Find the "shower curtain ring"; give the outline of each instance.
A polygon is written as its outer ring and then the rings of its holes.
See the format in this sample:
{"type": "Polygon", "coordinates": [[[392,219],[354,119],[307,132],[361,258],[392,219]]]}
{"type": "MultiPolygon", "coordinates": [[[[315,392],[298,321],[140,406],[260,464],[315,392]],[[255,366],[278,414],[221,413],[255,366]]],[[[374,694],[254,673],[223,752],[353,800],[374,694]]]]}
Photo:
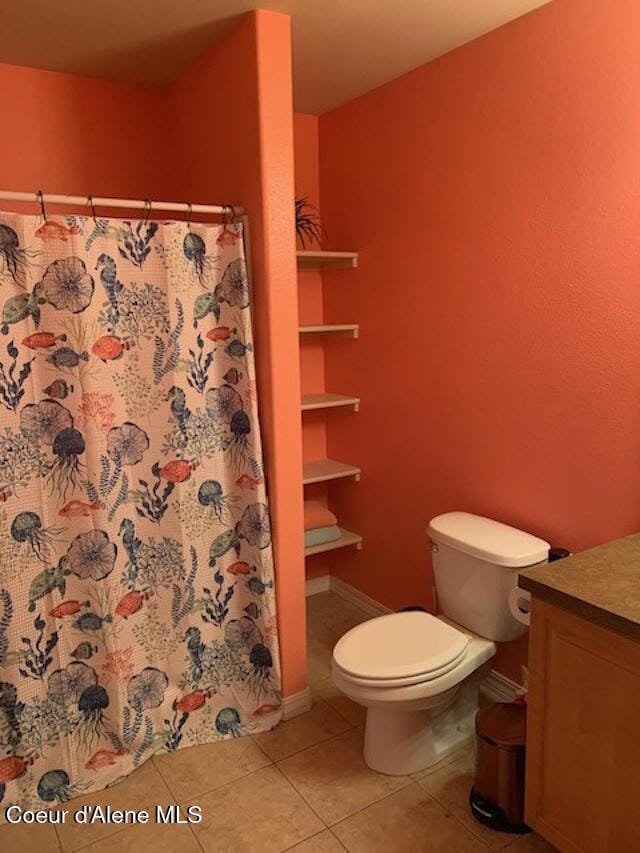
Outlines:
{"type": "Polygon", "coordinates": [[[88,195],[87,200],[88,206],[89,206],[94,223],[97,225],[97,219],[94,201],[92,195],[88,195]]]}
{"type": "Polygon", "coordinates": [[[230,204],[223,204],[223,210],[222,215],[223,225],[233,224],[235,220],[235,208],[230,204]]]}
{"type": "Polygon", "coordinates": [[[187,207],[187,219],[186,217],[187,230],[191,231],[192,213],[192,203],[188,202],[186,203],[187,207]]]}
{"type": "Polygon", "coordinates": [[[144,201],[143,217],[143,221],[145,224],[149,222],[150,216],[152,209],[152,203],[149,198],[145,198],[144,201]]]}
{"type": "Polygon", "coordinates": [[[44,197],[42,190],[38,190],[36,196],[40,205],[41,214],[44,221],[46,222],[47,218],[45,206],[44,197]]]}

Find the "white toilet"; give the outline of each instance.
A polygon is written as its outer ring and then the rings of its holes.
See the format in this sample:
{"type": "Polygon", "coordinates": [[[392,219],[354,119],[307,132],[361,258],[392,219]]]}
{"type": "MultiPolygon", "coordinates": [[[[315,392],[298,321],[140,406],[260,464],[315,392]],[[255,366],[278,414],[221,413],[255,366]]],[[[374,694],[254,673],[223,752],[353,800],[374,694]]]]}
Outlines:
{"type": "Polygon", "coordinates": [[[367,765],[390,776],[417,772],[434,764],[473,736],[474,717],[478,704],[478,688],[496,651],[495,642],[506,642],[520,636],[527,629],[511,614],[507,598],[517,583],[518,570],[547,561],[549,544],[541,539],[498,522],[464,512],[450,512],[434,518],[429,525],[439,616],[417,611],[392,613],[366,621],[346,633],[333,648],[333,683],[353,701],[367,708],[364,756],[367,765]]]}

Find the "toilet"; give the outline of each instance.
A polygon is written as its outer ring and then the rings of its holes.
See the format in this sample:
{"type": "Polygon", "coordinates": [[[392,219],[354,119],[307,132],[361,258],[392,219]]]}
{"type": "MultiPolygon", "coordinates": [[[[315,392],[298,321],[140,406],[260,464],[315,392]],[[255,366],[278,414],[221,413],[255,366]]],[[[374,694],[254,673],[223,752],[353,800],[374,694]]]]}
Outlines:
{"type": "Polygon", "coordinates": [[[517,583],[518,570],[548,561],[549,544],[544,540],[499,522],[465,512],[450,512],[433,518],[428,529],[433,559],[433,573],[439,613],[435,616],[421,611],[397,612],[371,619],[348,631],[335,645],[331,670],[336,687],[355,702],[367,708],[364,754],[365,762],[376,771],[391,775],[407,775],[430,767],[473,737],[473,723],[478,704],[478,686],[489,670],[498,642],[508,642],[523,634],[527,628],[511,614],[509,595],[517,583]]]}

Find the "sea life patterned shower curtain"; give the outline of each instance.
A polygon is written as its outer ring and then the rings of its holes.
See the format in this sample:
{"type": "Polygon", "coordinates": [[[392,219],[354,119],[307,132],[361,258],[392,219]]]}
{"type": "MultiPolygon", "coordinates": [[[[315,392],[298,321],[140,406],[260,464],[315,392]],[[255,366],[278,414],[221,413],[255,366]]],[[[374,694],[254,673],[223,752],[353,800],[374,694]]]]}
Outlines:
{"type": "Polygon", "coordinates": [[[0,804],[32,808],[56,804],[120,780],[154,753],[269,729],[279,720],[281,699],[270,529],[262,465],[251,332],[250,297],[240,224],[206,225],[71,216],[50,218],[0,213],[0,769],[0,804]]]}

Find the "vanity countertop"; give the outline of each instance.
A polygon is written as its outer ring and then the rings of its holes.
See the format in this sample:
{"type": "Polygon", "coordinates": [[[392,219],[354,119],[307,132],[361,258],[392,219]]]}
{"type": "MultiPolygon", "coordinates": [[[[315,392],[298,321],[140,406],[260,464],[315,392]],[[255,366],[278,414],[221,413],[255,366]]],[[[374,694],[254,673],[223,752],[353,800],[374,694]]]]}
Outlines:
{"type": "Polygon", "coordinates": [[[574,555],[568,558],[526,570],[519,574],[519,586],[529,591],[534,596],[571,611],[577,615],[640,641],[640,533],[631,535],[574,555]]]}

